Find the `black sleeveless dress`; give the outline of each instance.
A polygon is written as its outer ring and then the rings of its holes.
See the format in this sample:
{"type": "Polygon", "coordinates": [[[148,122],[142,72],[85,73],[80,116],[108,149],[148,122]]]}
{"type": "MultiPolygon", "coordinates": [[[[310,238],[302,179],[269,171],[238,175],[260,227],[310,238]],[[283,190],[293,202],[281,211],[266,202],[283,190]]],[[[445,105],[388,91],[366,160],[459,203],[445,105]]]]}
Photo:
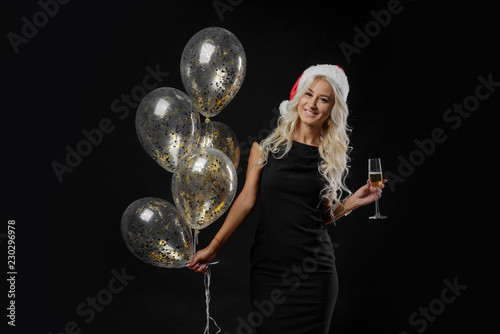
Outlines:
{"type": "Polygon", "coordinates": [[[328,333],[338,288],[333,247],[322,218],[322,203],[320,194],[325,182],[318,171],[318,164],[321,158],[317,147],[311,146],[294,141],[291,149],[283,159],[276,159],[270,154],[261,176],[258,202],[260,214],[254,242],[251,251],[250,292],[250,300],[253,310],[246,320],[259,334],[294,333],[328,333]]]}

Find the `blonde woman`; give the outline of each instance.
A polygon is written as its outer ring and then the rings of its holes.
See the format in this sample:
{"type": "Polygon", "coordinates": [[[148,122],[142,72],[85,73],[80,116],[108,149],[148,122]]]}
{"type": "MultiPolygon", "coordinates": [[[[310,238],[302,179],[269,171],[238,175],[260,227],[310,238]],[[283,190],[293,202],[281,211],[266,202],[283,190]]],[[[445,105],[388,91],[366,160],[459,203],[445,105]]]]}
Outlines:
{"type": "Polygon", "coordinates": [[[344,179],[348,171],[349,140],[347,123],[348,111],[346,103],[349,87],[345,72],[337,65],[317,65],[307,69],[297,81],[290,94],[290,101],[283,101],[280,106],[281,117],[275,130],[259,144],[254,142],[251,150],[244,187],[231,208],[224,223],[208,247],[197,252],[188,267],[196,272],[207,272],[206,264],[212,260],[257,204],[260,210],[260,216],[251,254],[250,295],[253,311],[239,326],[249,332],[252,325],[257,333],[328,333],[330,323],[337,294],[337,276],[332,245],[325,226],[361,206],[371,203],[381,196],[381,190],[371,187],[369,181],[353,194],[345,186],[344,179]]]}

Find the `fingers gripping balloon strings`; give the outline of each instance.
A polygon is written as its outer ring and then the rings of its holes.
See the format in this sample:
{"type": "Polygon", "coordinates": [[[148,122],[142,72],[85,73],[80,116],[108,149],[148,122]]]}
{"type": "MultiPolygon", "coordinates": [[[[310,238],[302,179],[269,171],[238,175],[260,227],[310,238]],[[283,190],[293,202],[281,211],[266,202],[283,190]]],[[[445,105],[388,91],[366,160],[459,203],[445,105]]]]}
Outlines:
{"type": "MultiPolygon", "coordinates": [[[[210,292],[211,272],[209,268],[207,268],[206,276],[205,274],[204,277],[205,292],[206,298],[206,314],[207,316],[206,325],[205,329],[204,334],[209,334],[210,332],[210,320],[212,320],[217,328],[219,330],[215,333],[217,334],[221,332],[221,328],[217,325],[216,321],[210,316],[209,311],[209,305],[211,297],[210,292]]],[[[212,263],[215,264],[217,263],[212,263]]]]}

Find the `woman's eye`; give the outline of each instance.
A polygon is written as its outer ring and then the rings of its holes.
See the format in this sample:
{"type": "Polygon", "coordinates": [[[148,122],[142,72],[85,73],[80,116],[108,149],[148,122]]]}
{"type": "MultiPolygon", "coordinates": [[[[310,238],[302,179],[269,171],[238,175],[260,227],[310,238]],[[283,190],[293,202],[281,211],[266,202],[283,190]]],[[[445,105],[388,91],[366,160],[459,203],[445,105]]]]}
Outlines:
{"type": "Polygon", "coordinates": [[[307,92],[304,94],[311,97],[313,95],[311,93],[307,92]]]}

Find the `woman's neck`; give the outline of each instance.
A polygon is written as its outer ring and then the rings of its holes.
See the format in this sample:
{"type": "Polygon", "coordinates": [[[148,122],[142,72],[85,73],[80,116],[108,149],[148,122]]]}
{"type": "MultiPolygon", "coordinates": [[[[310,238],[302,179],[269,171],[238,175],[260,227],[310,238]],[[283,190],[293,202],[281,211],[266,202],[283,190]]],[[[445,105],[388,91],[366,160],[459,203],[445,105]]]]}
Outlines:
{"type": "Polygon", "coordinates": [[[308,145],[313,146],[317,146],[319,147],[322,141],[321,132],[321,128],[313,128],[306,125],[301,122],[299,122],[296,129],[292,135],[292,139],[298,142],[308,145]]]}

